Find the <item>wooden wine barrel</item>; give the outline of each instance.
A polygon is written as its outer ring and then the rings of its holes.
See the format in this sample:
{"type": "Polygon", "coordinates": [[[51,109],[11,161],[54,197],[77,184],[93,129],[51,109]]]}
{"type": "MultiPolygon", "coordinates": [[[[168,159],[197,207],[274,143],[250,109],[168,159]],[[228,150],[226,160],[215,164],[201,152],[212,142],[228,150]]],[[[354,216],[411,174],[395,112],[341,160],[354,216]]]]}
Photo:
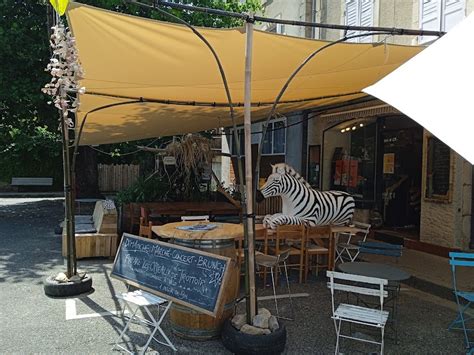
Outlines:
{"type": "MultiPolygon", "coordinates": [[[[222,301],[224,305],[215,318],[187,307],[173,303],[170,312],[170,321],[173,333],[183,338],[202,341],[220,337],[221,330],[225,320],[233,316],[235,305],[235,301],[238,295],[239,289],[239,270],[236,262],[233,262],[230,266],[228,282],[222,291],[223,292],[222,301]]],[[[223,239],[192,239],[189,235],[186,239],[174,239],[175,244],[211,253],[228,257],[236,261],[236,257],[235,242],[233,237],[220,237],[223,239]]]]}

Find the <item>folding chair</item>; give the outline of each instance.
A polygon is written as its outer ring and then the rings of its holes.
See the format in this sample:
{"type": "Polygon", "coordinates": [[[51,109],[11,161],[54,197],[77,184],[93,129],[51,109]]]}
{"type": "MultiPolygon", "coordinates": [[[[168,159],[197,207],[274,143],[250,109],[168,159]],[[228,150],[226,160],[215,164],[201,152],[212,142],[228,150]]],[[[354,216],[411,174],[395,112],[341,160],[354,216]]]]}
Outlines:
{"type": "Polygon", "coordinates": [[[172,302],[141,290],[136,290],[136,291],[119,294],[115,296],[124,302],[125,309],[126,307],[131,315],[124,328],[120,334],[113,347],[112,350],[116,347],[120,348],[131,355],[133,353],[119,344],[132,322],[143,326],[150,334],[143,348],[139,353],[140,355],[144,354],[153,339],[158,343],[169,347],[176,351],[178,351],[161,328],[161,324],[164,318],[171,306],[172,302]],[[144,309],[150,320],[136,316],[140,308],[144,309]],[[158,314],[156,318],[148,307],[155,306],[158,308],[158,314]],[[154,337],[157,331],[161,334],[165,341],[165,342],[160,341],[154,337]]]}
{"type": "Polygon", "coordinates": [[[385,326],[389,316],[389,312],[383,309],[384,299],[388,296],[388,292],[384,288],[389,282],[385,279],[375,278],[351,274],[327,271],[327,275],[329,278],[328,286],[331,290],[332,306],[332,320],[333,318],[337,338],[336,343],[335,354],[339,354],[340,338],[346,338],[363,342],[371,343],[380,345],[380,351],[383,355],[384,345],[384,336],[385,326]],[[339,291],[363,295],[379,297],[379,307],[375,309],[373,308],[363,307],[356,304],[342,303],[338,304],[337,309],[335,303],[335,291],[339,291]],[[373,340],[354,336],[354,334],[342,334],[341,330],[341,326],[343,322],[377,328],[381,330],[381,337],[380,341],[373,340]]]}
{"type": "Polygon", "coordinates": [[[474,341],[469,340],[469,332],[474,331],[472,328],[468,328],[466,323],[472,319],[472,317],[468,317],[465,312],[474,300],[474,292],[461,291],[458,286],[458,280],[456,276],[456,271],[457,267],[474,267],[474,253],[449,252],[452,275],[453,290],[458,308],[458,314],[455,320],[449,325],[448,330],[463,330],[466,348],[471,352],[474,351],[474,341]]]}
{"type": "Polygon", "coordinates": [[[290,254],[290,250],[287,250],[277,255],[269,255],[261,253],[257,253],[255,256],[255,261],[256,265],[261,266],[266,268],[270,268],[272,283],[276,313],[277,313],[276,317],[289,320],[294,320],[294,314],[293,303],[292,301],[288,275],[287,264],[286,262],[290,254]],[[277,299],[276,290],[275,286],[276,282],[274,273],[276,273],[276,277],[278,277],[281,264],[283,264],[284,268],[287,287],[289,300],[290,300],[292,314],[292,318],[289,318],[280,316],[278,306],[277,299]]]}
{"type": "MultiPolygon", "coordinates": [[[[355,241],[354,243],[354,238],[357,234],[344,233],[340,233],[340,236],[347,236],[347,240],[344,242],[338,242],[336,246],[336,257],[335,262],[345,262],[344,257],[347,256],[350,262],[354,262],[357,258],[360,252],[360,246],[355,241]]],[[[364,230],[363,235],[358,242],[365,242],[370,230],[371,225],[359,222],[354,222],[354,226],[364,230]]]]}
{"type": "MultiPolygon", "coordinates": [[[[267,228],[261,229],[256,229],[254,234],[255,246],[255,254],[268,254],[268,243],[267,228]]],[[[245,259],[244,244],[244,236],[240,236],[239,238],[236,238],[236,248],[237,262],[241,271],[241,276],[244,275],[242,268],[245,259]]]]}

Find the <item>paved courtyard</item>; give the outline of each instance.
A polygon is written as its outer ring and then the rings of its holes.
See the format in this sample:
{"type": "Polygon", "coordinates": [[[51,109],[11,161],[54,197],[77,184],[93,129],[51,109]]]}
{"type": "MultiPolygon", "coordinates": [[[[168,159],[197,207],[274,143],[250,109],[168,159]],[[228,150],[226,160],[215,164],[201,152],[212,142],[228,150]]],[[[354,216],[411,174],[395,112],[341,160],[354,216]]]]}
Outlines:
{"type": "MultiPolygon", "coordinates": [[[[54,228],[60,221],[64,213],[61,199],[0,199],[0,353],[33,353],[102,354],[113,353],[111,347],[124,324],[122,317],[109,314],[120,307],[113,295],[126,289],[123,283],[110,277],[112,260],[106,259],[79,260],[79,267],[92,275],[94,291],[88,295],[74,299],[54,299],[46,297],[43,292],[42,281],[46,276],[65,270],[65,264],[61,254],[61,238],[54,234],[54,228]]],[[[456,315],[455,304],[427,293],[403,286],[400,299],[400,308],[399,344],[394,343],[392,330],[387,330],[386,354],[464,354],[464,349],[462,334],[447,331],[447,325],[456,315]]],[[[287,321],[288,339],[285,354],[329,354],[334,352],[335,334],[330,314],[330,295],[324,280],[314,278],[304,285],[292,284],[292,293],[306,293],[310,295],[294,299],[296,321],[287,321]]],[[[194,342],[177,338],[167,329],[166,322],[165,329],[181,354],[227,354],[220,341],[194,342]]],[[[373,347],[344,341],[340,350],[345,353],[367,353],[377,350],[373,347]]],[[[132,342],[142,345],[145,339],[142,327],[134,326],[131,330],[132,342]]],[[[158,351],[163,354],[174,353],[154,343],[149,352],[158,351]]],[[[289,312],[288,300],[281,300],[282,313],[289,312]]],[[[258,306],[265,306],[272,310],[273,301],[261,301],[258,306]]],[[[259,295],[269,295],[269,289],[258,288],[259,295]]]]}

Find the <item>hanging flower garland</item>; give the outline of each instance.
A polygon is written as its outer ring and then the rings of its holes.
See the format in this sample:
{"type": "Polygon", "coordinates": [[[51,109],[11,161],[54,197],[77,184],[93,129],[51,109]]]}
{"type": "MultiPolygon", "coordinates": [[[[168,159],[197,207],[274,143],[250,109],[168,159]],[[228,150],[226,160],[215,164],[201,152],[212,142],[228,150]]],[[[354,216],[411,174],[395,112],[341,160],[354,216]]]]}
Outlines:
{"type": "Polygon", "coordinates": [[[74,127],[74,121],[69,117],[69,113],[75,113],[79,105],[79,101],[76,93],[85,94],[85,88],[79,86],[79,80],[83,78],[83,70],[80,64],[79,59],[78,52],[75,45],[75,39],[68,28],[60,20],[56,26],[52,27],[53,32],[51,36],[50,45],[52,49],[52,56],[45,70],[50,72],[52,77],[51,81],[45,85],[42,91],[51,96],[53,100],[47,103],[52,104],[61,111],[64,120],[70,128],[74,127]]]}

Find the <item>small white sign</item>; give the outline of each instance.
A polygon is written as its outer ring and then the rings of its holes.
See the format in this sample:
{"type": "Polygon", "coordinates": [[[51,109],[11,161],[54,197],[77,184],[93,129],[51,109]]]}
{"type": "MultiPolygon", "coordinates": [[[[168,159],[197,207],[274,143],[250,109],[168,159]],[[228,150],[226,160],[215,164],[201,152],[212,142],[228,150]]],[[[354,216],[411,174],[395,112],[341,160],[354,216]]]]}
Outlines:
{"type": "Polygon", "coordinates": [[[163,157],[163,164],[166,165],[176,165],[176,161],[175,157],[171,156],[167,156],[163,157]]]}

